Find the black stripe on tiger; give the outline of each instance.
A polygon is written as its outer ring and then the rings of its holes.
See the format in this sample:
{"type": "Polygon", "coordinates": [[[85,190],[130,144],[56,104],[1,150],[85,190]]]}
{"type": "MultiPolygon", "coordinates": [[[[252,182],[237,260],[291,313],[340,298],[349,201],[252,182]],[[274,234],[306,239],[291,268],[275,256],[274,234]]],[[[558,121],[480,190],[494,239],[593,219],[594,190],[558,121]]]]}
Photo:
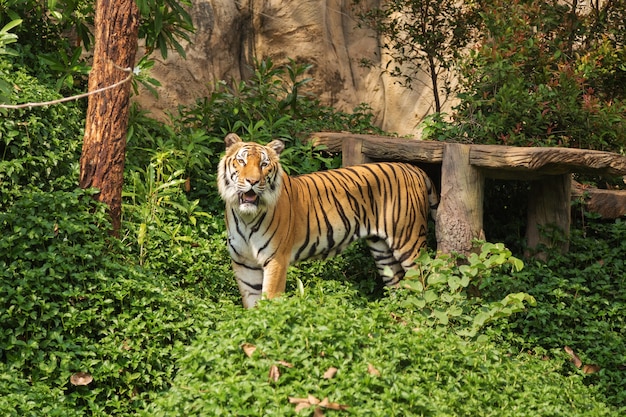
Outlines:
{"type": "MultiPolygon", "coordinates": [[[[438,203],[434,185],[421,169],[405,163],[374,163],[292,177],[282,171],[278,156],[284,145],[278,140],[266,145],[242,142],[236,135],[230,134],[225,139],[227,150],[218,167],[218,187],[225,202],[231,257],[248,266],[254,265],[255,271],[239,267],[236,271],[240,280],[251,282],[263,281],[262,290],[270,299],[284,290],[287,266],[299,260],[334,255],[358,238],[365,238],[381,275],[388,266],[394,275],[382,277],[386,285],[394,285],[400,280],[426,243],[428,212],[434,213],[438,203]],[[245,155],[245,164],[234,163],[239,155],[245,155]],[[263,272],[257,278],[250,274],[259,273],[263,272]]],[[[244,305],[252,307],[260,295],[242,290],[244,305]]]]}

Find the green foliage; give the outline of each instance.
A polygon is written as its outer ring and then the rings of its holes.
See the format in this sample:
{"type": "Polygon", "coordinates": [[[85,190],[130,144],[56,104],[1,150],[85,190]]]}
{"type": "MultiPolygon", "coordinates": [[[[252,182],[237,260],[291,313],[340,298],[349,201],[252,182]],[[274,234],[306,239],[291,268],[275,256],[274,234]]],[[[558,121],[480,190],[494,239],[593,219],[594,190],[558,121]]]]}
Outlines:
{"type": "MultiPolygon", "coordinates": [[[[216,300],[224,296],[223,288],[215,295],[215,289],[205,287],[212,283],[211,268],[204,264],[204,283],[182,293],[166,274],[158,276],[137,268],[121,256],[125,252],[118,241],[107,234],[108,216],[104,207],[95,203],[88,191],[77,190],[70,192],[33,192],[18,201],[5,213],[0,213],[0,270],[0,318],[4,324],[0,334],[0,375],[0,412],[4,415],[25,414],[32,415],[128,415],[167,387],[176,370],[170,356],[184,343],[188,343],[199,328],[211,328],[209,316],[224,314],[216,309],[217,302],[206,304],[212,293],[216,300]],[[93,375],[95,383],[90,387],[73,387],[69,381],[71,374],[81,371],[93,375]]],[[[205,242],[202,249],[207,254],[216,248],[205,242]]],[[[188,266],[194,260],[184,259],[188,266]]]]}
{"type": "MultiPolygon", "coordinates": [[[[75,102],[51,107],[14,110],[0,118],[0,209],[5,208],[13,198],[19,197],[24,189],[33,188],[44,190],[68,190],[74,188],[78,177],[78,162],[84,126],[83,114],[75,102]]],[[[21,100],[27,102],[58,99],[59,95],[36,79],[0,59],[0,70],[12,87],[8,95],[9,101],[14,102],[21,100]]]]}
{"type": "MultiPolygon", "coordinates": [[[[3,45],[2,39],[14,41],[17,36],[12,60],[15,64],[28,70],[30,74],[42,80],[47,80],[56,84],[57,90],[65,93],[84,92],[90,67],[85,57],[93,45],[93,35],[91,31],[94,24],[95,2],[86,0],[50,0],[46,2],[34,0],[4,0],[0,5],[0,26],[7,25],[3,30],[9,30],[18,19],[23,22],[9,38],[0,31],[0,49],[3,45]]],[[[192,5],[188,0],[142,0],[137,2],[140,14],[139,31],[139,38],[144,40],[146,55],[140,59],[140,68],[144,70],[151,67],[153,62],[148,56],[155,50],[159,50],[162,57],[166,58],[170,48],[175,49],[180,56],[186,56],[180,41],[190,41],[189,34],[195,30],[187,9],[192,5]]],[[[140,81],[150,89],[156,84],[156,80],[144,76],[140,81]]]]}
{"type": "Polygon", "coordinates": [[[22,23],[22,19],[16,19],[4,25],[0,30],[0,55],[7,54],[16,54],[12,49],[6,48],[6,45],[16,42],[18,37],[16,34],[10,32],[10,30],[22,23]]]}
{"type": "MultiPolygon", "coordinates": [[[[380,416],[398,415],[475,416],[478,409],[483,416],[588,415],[614,415],[614,410],[602,402],[593,388],[585,387],[577,376],[561,376],[558,363],[523,353],[507,355],[492,343],[469,343],[452,333],[418,325],[408,311],[404,316],[393,297],[366,304],[347,287],[327,282],[323,286],[311,289],[300,296],[283,297],[216,323],[216,327],[200,334],[178,359],[180,369],[170,389],[140,414],[145,416],[256,415],[295,415],[295,406],[288,399],[313,397],[346,406],[348,414],[380,416]],[[331,367],[338,370],[333,377],[324,376],[331,367]]],[[[312,406],[299,414],[314,415],[312,406]]]]}
{"type": "Polygon", "coordinates": [[[305,75],[312,65],[300,64],[292,60],[283,66],[275,66],[271,58],[256,60],[250,78],[230,84],[222,81],[218,83],[210,97],[200,99],[194,107],[180,109],[182,123],[205,128],[212,134],[222,136],[229,132],[233,132],[250,139],[263,142],[271,139],[282,138],[288,145],[300,146],[308,133],[323,130],[346,130],[356,133],[380,133],[381,131],[372,125],[373,116],[366,105],[358,106],[351,115],[320,105],[319,100],[306,90],[306,85],[312,80],[305,75]]]}
{"type": "Polygon", "coordinates": [[[65,94],[84,89],[87,79],[85,75],[86,67],[83,58],[75,56],[81,49],[81,43],[89,50],[93,39],[89,27],[93,25],[93,1],[65,0],[43,2],[32,0],[5,0],[0,6],[0,25],[15,19],[21,19],[23,23],[16,28],[15,33],[19,40],[13,44],[15,52],[10,61],[44,83],[49,82],[53,84],[59,81],[57,90],[63,88],[65,94]]]}
{"type": "Polygon", "coordinates": [[[563,146],[615,151],[622,151],[626,143],[626,98],[624,89],[626,73],[623,64],[626,52],[623,36],[616,35],[626,15],[623,2],[608,2],[600,13],[579,11],[574,5],[546,1],[530,1],[511,2],[496,0],[480,3],[481,38],[460,65],[460,102],[452,116],[451,124],[440,114],[433,115],[425,123],[425,136],[431,139],[525,146],[563,146]]]}
{"type": "MultiPolygon", "coordinates": [[[[500,335],[519,349],[530,350],[551,355],[562,354],[564,346],[568,346],[578,353],[585,364],[597,364],[601,369],[599,373],[584,374],[585,383],[598,386],[615,404],[626,406],[626,384],[623,375],[626,358],[626,295],[624,288],[626,277],[626,265],[623,254],[626,249],[626,223],[622,220],[607,222],[586,218],[584,227],[580,226],[573,229],[570,244],[570,252],[565,255],[554,254],[547,263],[528,264],[524,270],[511,276],[499,276],[490,283],[490,291],[495,296],[511,291],[525,291],[537,299],[537,306],[517,316],[512,322],[507,332],[500,335]]],[[[569,374],[577,372],[573,366],[565,366],[563,371],[569,374]]]]}
{"type": "MultiPolygon", "coordinates": [[[[421,0],[405,0],[399,1],[382,2],[381,6],[357,13],[359,24],[374,29],[382,43],[381,47],[392,57],[385,68],[392,76],[401,78],[404,85],[410,88],[417,81],[420,71],[428,74],[435,105],[435,112],[440,112],[444,101],[451,93],[452,75],[450,71],[460,56],[461,52],[471,40],[470,36],[474,23],[472,5],[452,0],[447,0],[434,2],[421,0]]],[[[360,4],[360,0],[356,0],[355,4],[360,4]]]]}
{"type": "Polygon", "coordinates": [[[446,254],[439,254],[434,259],[426,251],[422,251],[415,262],[416,266],[407,272],[403,286],[416,293],[405,301],[409,305],[421,311],[428,326],[452,326],[459,335],[473,337],[488,323],[525,310],[524,301],[533,306],[535,302],[533,297],[524,293],[508,294],[500,301],[486,303],[478,297],[472,297],[471,293],[479,294],[481,289],[487,286],[493,274],[504,274],[504,266],[508,266],[515,271],[522,271],[523,263],[520,259],[513,257],[510,251],[501,244],[481,243],[479,253],[472,253],[466,257],[453,256],[446,254]]]}
{"type": "MultiPolygon", "coordinates": [[[[0,55],[12,55],[16,52],[5,46],[17,41],[17,36],[9,31],[22,23],[22,19],[15,19],[0,29],[0,55]]],[[[10,94],[11,88],[10,84],[5,80],[4,71],[0,69],[0,103],[7,101],[7,96],[10,94]]],[[[2,113],[1,109],[0,113],[2,113]]]]}
{"type": "Polygon", "coordinates": [[[146,51],[149,56],[153,50],[159,50],[162,57],[167,58],[168,50],[173,47],[180,56],[185,58],[187,54],[178,40],[190,41],[189,34],[194,31],[194,27],[191,17],[187,11],[192,5],[191,1],[187,0],[139,0],[137,2],[142,20],[140,25],[139,34],[139,39],[145,39],[146,51]]]}

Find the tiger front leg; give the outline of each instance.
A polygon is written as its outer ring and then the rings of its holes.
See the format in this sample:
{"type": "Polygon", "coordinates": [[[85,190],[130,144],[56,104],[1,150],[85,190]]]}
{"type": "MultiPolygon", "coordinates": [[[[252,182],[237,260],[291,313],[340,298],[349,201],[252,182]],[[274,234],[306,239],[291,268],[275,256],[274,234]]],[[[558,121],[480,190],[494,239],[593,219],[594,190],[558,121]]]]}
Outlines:
{"type": "Polygon", "coordinates": [[[263,297],[270,299],[274,298],[284,293],[286,286],[286,278],[288,263],[287,259],[277,258],[269,259],[263,269],[263,280],[262,291],[263,297]]]}
{"type": "Polygon", "coordinates": [[[242,301],[245,308],[251,308],[256,305],[257,301],[261,299],[263,287],[263,268],[259,267],[254,267],[232,261],[232,265],[236,280],[242,297],[242,301]]]}

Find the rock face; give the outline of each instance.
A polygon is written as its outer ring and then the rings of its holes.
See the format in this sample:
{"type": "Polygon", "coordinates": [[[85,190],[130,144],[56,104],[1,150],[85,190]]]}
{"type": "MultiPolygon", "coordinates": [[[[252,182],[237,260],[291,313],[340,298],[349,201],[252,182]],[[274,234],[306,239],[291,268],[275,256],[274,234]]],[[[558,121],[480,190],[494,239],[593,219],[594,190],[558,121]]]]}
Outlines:
{"type": "MultiPolygon", "coordinates": [[[[270,57],[276,65],[286,63],[291,58],[297,62],[314,65],[307,75],[314,80],[309,86],[324,104],[346,111],[350,111],[363,102],[371,107],[377,124],[385,130],[405,135],[416,133],[416,125],[432,108],[432,93],[417,82],[412,91],[397,84],[397,80],[384,72],[388,59],[381,51],[372,31],[358,28],[355,7],[363,9],[379,6],[380,0],[362,0],[357,7],[351,0],[236,0],[193,0],[192,16],[197,31],[192,37],[192,43],[186,46],[186,61],[173,51],[166,60],[158,59],[151,75],[162,83],[157,100],[145,91],[135,98],[143,107],[151,110],[154,116],[161,117],[169,110],[174,110],[178,104],[192,104],[196,98],[209,95],[216,81],[245,79],[255,58],[262,59],[270,57]],[[363,61],[372,62],[373,66],[366,68],[359,64],[363,61]]],[[[427,83],[426,74],[421,75],[427,83]]]]}

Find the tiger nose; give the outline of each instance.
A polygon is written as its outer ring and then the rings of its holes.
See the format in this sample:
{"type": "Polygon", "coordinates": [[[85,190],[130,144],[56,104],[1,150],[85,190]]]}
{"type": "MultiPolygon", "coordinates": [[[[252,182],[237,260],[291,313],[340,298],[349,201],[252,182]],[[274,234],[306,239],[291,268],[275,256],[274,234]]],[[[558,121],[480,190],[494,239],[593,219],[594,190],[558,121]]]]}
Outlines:
{"type": "Polygon", "coordinates": [[[257,178],[247,178],[246,181],[252,186],[256,185],[259,181],[259,179],[257,178]]]}

